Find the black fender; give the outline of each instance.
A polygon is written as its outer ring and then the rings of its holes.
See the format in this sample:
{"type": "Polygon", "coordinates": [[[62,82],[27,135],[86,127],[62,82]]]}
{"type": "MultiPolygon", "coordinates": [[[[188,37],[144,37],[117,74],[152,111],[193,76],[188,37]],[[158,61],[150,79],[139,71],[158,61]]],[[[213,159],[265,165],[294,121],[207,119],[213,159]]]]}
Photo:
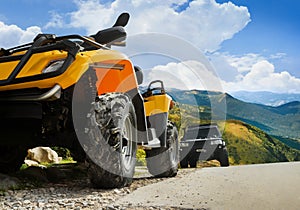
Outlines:
{"type": "Polygon", "coordinates": [[[139,144],[144,143],[148,143],[149,139],[148,138],[147,130],[146,117],[144,105],[144,100],[137,88],[136,88],[128,92],[127,92],[133,103],[135,110],[137,121],[138,138],[137,143],[139,144]]]}
{"type": "Polygon", "coordinates": [[[168,113],[166,112],[162,113],[160,113],[152,115],[147,117],[147,124],[149,128],[154,128],[156,132],[156,134],[160,141],[161,147],[166,147],[167,145],[166,141],[167,135],[167,129],[168,117],[168,113]]]}

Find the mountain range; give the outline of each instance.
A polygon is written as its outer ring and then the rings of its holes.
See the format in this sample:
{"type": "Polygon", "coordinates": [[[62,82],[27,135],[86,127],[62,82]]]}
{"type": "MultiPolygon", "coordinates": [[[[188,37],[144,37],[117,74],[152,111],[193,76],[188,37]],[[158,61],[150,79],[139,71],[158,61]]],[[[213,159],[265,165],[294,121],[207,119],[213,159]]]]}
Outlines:
{"type": "MultiPolygon", "coordinates": [[[[276,107],[253,103],[246,102],[235,98],[232,96],[226,93],[212,91],[194,90],[186,90],[170,89],[166,91],[173,97],[173,99],[181,104],[186,104],[198,107],[202,107],[203,113],[200,113],[202,119],[205,118],[206,120],[222,118],[239,120],[259,128],[271,135],[279,137],[286,141],[291,140],[291,141],[300,139],[300,102],[296,101],[290,102],[276,107]]],[[[299,144],[300,149],[300,141],[299,144]]]]}
{"type": "Polygon", "coordinates": [[[300,101],[300,94],[290,93],[276,93],[264,91],[253,92],[245,91],[240,91],[236,92],[232,92],[231,95],[236,98],[243,101],[252,103],[256,103],[271,106],[278,106],[291,102],[296,101],[300,101]]]}

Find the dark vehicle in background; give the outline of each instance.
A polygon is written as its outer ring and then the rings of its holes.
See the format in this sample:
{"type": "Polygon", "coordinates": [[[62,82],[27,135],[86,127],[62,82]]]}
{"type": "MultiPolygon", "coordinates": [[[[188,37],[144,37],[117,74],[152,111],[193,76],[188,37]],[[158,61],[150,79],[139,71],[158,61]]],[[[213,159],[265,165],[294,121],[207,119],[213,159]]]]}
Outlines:
{"type": "Polygon", "coordinates": [[[215,159],[219,161],[221,166],[225,167],[229,166],[228,153],[225,143],[217,126],[213,124],[208,124],[206,125],[202,125],[190,126],[185,129],[184,135],[180,142],[180,162],[181,168],[187,168],[189,164],[191,168],[196,168],[198,160],[213,160],[215,159]]]}

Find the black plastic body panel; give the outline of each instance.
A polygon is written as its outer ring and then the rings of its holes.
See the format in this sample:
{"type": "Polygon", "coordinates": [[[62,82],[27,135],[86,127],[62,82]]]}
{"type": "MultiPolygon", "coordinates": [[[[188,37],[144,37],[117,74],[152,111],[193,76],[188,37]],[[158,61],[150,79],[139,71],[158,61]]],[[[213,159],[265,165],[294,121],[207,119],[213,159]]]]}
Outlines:
{"type": "Polygon", "coordinates": [[[155,114],[148,117],[147,118],[147,122],[148,128],[154,128],[156,132],[156,134],[160,141],[161,145],[161,147],[166,147],[166,138],[167,133],[166,133],[168,117],[168,113],[158,113],[160,114],[155,114]]]}
{"type": "Polygon", "coordinates": [[[139,92],[136,88],[126,93],[128,94],[132,101],[134,106],[137,119],[138,140],[138,144],[144,143],[148,143],[149,139],[148,137],[146,120],[145,116],[144,102],[143,98],[139,92]]]}

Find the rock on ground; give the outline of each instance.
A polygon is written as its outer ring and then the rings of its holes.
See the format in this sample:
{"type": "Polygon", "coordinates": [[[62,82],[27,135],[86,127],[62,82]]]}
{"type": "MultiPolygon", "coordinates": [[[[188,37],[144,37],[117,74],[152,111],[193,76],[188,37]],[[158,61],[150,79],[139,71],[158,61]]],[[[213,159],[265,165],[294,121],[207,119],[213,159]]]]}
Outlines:
{"type": "Polygon", "coordinates": [[[36,147],[28,150],[28,154],[26,158],[26,159],[30,160],[35,161],[38,163],[59,163],[61,159],[62,158],[59,158],[57,153],[49,147],[36,147]]]}

